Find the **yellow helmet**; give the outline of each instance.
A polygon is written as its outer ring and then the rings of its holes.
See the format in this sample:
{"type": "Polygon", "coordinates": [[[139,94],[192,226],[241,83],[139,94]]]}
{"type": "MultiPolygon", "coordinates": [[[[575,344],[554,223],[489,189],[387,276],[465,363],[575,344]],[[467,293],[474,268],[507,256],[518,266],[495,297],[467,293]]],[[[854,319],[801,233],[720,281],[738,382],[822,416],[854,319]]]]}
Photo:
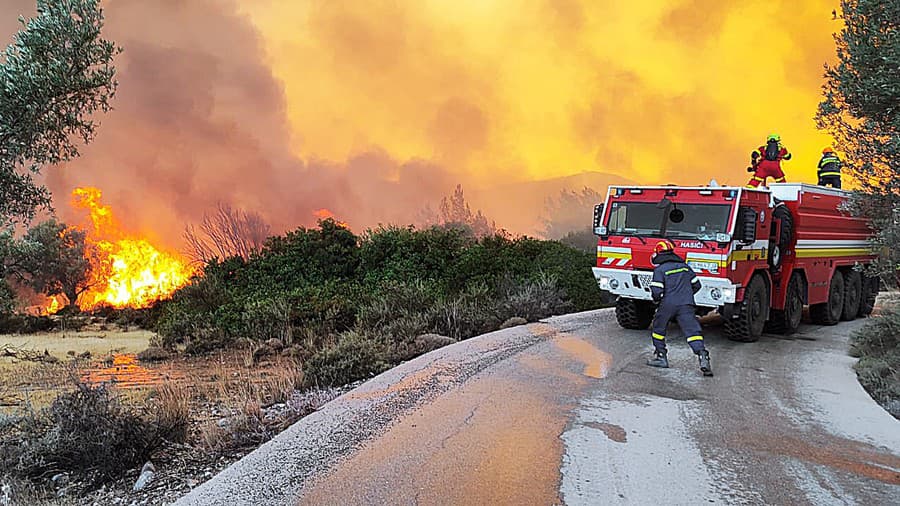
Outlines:
{"type": "Polygon", "coordinates": [[[772,133],[768,135],[767,142],[770,141],[780,142],[780,135],[776,133],[772,133]]]}
{"type": "Polygon", "coordinates": [[[668,251],[673,251],[674,249],[672,244],[668,241],[659,241],[655,246],[654,250],[654,254],[657,254],[668,251]]]}

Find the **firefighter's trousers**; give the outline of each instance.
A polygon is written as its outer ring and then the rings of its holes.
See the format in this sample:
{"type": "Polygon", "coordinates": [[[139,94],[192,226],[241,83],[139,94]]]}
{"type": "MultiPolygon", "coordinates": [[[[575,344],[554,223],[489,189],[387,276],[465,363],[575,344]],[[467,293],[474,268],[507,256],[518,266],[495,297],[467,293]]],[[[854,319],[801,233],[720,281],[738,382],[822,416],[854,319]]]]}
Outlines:
{"type": "Polygon", "coordinates": [[[823,175],[819,177],[818,186],[830,186],[834,188],[841,188],[841,175],[823,175]]]}
{"type": "Polygon", "coordinates": [[[783,172],[779,161],[761,160],[757,165],[753,176],[748,183],[747,187],[757,187],[762,183],[763,185],[768,177],[772,177],[776,183],[780,183],[785,182],[785,176],[783,172]]]}
{"type": "Polygon", "coordinates": [[[662,304],[658,308],[653,321],[652,328],[652,340],[655,348],[660,351],[665,351],[666,347],[665,338],[669,322],[675,319],[687,339],[688,343],[694,352],[698,353],[705,348],[703,340],[701,326],[695,314],[695,308],[691,305],[682,305],[674,306],[662,304]]]}

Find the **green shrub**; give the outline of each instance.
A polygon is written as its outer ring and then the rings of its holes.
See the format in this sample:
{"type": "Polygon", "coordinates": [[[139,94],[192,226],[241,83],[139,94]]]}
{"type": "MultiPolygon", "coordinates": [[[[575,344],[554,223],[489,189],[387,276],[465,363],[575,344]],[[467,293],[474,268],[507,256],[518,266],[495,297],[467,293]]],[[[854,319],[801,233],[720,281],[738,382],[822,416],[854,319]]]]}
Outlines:
{"type": "Polygon", "coordinates": [[[529,321],[536,321],[554,315],[566,313],[572,309],[573,304],[567,301],[564,292],[557,285],[557,281],[554,276],[541,273],[538,279],[524,282],[508,288],[499,306],[500,315],[502,320],[516,316],[522,317],[529,321]]]}
{"type": "Polygon", "coordinates": [[[278,339],[288,345],[292,344],[291,307],[285,298],[281,297],[252,299],[245,302],[245,307],[242,317],[244,325],[247,330],[247,337],[254,340],[263,341],[270,339],[278,339]]]}
{"type": "Polygon", "coordinates": [[[367,232],[362,238],[360,246],[360,276],[369,285],[403,282],[413,279],[444,282],[447,274],[465,250],[475,241],[462,230],[450,227],[433,227],[423,230],[416,230],[412,227],[403,228],[389,227],[367,232]]]}
{"type": "Polygon", "coordinates": [[[96,483],[120,476],[123,470],[134,468],[145,462],[153,451],[160,447],[168,436],[167,429],[182,431],[184,427],[162,427],[121,404],[117,396],[104,386],[94,387],[80,383],[75,391],[62,394],[47,408],[34,415],[19,418],[0,427],[0,472],[27,479],[39,480],[51,472],[68,471],[89,477],[96,483]]]}
{"type": "Polygon", "coordinates": [[[5,279],[0,278],[0,315],[4,315],[11,314],[15,308],[16,304],[16,296],[9,284],[5,279]]]}
{"type": "Polygon", "coordinates": [[[498,302],[494,294],[483,284],[470,284],[461,294],[447,296],[439,299],[430,311],[432,326],[429,331],[458,340],[466,339],[498,328],[503,319],[498,315],[498,302]]]}
{"type": "Polygon", "coordinates": [[[291,324],[297,328],[303,328],[324,335],[335,334],[352,328],[356,321],[358,307],[367,296],[359,286],[352,283],[331,281],[317,285],[305,285],[294,288],[289,294],[288,298],[291,308],[291,324]]]}
{"type": "Polygon", "coordinates": [[[368,378],[386,370],[393,364],[388,362],[388,351],[381,339],[350,331],[340,335],[336,343],[321,350],[313,355],[304,366],[304,382],[306,386],[341,386],[362,379],[368,378]]]}
{"type": "Polygon", "coordinates": [[[318,229],[299,228],[285,235],[270,238],[262,252],[238,273],[238,279],[243,285],[260,286],[267,284],[273,288],[285,291],[308,284],[315,285],[337,280],[355,279],[359,262],[358,238],[349,230],[339,225],[332,219],[320,221],[318,229]]]}
{"type": "Polygon", "coordinates": [[[879,315],[868,320],[865,326],[852,336],[850,354],[860,359],[855,367],[861,384],[875,400],[883,405],[892,407],[892,414],[900,419],[900,411],[896,407],[900,402],[900,309],[895,305],[881,310],[879,315]]]}
{"type": "Polygon", "coordinates": [[[369,231],[360,238],[327,219],[316,229],[301,229],[269,240],[263,250],[248,261],[237,258],[205,265],[204,275],[176,293],[172,300],[156,305],[157,330],[164,345],[184,344],[191,353],[211,349],[246,338],[263,340],[274,337],[297,342],[296,356],[308,357],[319,352],[338,335],[353,329],[360,333],[378,335],[391,361],[407,356],[410,342],[422,333],[436,333],[459,340],[498,328],[501,322],[511,316],[523,316],[531,321],[567,311],[599,308],[604,304],[590,270],[596,255],[579,251],[558,242],[496,235],[476,240],[464,231],[450,227],[421,230],[392,227],[369,231]]]}
{"type": "Polygon", "coordinates": [[[404,282],[390,281],[378,287],[373,293],[370,302],[359,309],[358,321],[360,328],[381,330],[392,325],[394,320],[419,316],[424,316],[427,323],[427,314],[436,304],[442,293],[441,289],[433,282],[416,279],[404,282]]]}
{"type": "Polygon", "coordinates": [[[0,313],[0,333],[5,334],[30,334],[50,331],[56,328],[56,322],[48,316],[35,316],[26,314],[8,313],[0,313]]]}

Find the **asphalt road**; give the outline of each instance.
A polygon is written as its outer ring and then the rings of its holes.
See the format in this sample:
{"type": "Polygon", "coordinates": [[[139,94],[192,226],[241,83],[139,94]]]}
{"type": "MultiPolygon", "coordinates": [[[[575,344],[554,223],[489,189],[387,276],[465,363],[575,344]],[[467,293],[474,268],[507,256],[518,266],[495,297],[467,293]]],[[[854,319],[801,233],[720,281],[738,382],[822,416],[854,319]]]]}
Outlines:
{"type": "Polygon", "coordinates": [[[676,329],[671,331],[668,371],[644,366],[651,348],[647,333],[619,329],[610,310],[600,310],[493,333],[432,352],[385,373],[323,407],[183,498],[178,504],[410,504],[598,504],[900,504],[900,423],[874,403],[859,385],[852,370],[853,359],[846,354],[849,333],[861,325],[859,321],[831,327],[805,326],[793,337],[765,336],[757,343],[733,343],[721,337],[713,320],[705,328],[715,376],[703,378],[694,357],[676,329]]]}

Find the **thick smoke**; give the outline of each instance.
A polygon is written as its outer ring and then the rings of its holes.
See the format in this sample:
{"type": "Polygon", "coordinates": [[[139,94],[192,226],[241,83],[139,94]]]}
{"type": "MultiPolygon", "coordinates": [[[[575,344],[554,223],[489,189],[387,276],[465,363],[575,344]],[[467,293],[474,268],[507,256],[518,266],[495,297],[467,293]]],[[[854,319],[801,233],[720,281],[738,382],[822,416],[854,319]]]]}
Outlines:
{"type": "MultiPolygon", "coordinates": [[[[815,131],[812,119],[818,99],[822,65],[834,52],[830,33],[840,28],[830,15],[837,2],[805,0],[793,2],[685,0],[633,2],[561,0],[510,2],[371,1],[363,2],[246,0],[107,0],[107,36],[123,46],[115,110],[104,118],[98,138],[74,164],[47,172],[58,210],[64,213],[70,189],[82,185],[98,186],[124,222],[171,245],[178,245],[184,223],[196,222],[220,200],[265,215],[277,231],[315,222],[313,211],[326,207],[357,229],[383,222],[410,223],[427,203],[433,207],[461,181],[474,205],[512,231],[534,232],[546,198],[562,189],[629,180],[651,183],[744,182],[747,153],[771,130],[779,131],[796,156],[787,168],[789,178],[811,180],[818,151],[828,139],[815,131]]],[[[34,10],[31,0],[0,0],[0,30],[12,34],[14,15],[34,10]]]]}

